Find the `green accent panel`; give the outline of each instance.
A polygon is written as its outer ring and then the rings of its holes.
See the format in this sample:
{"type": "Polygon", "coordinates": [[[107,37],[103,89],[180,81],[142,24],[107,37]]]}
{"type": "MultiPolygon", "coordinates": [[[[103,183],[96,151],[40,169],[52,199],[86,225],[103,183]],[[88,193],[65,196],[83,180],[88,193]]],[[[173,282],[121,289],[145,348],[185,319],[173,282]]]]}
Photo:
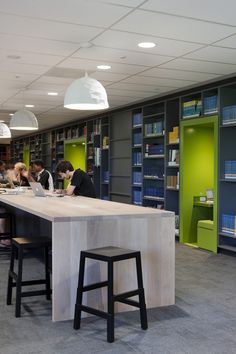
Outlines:
{"type": "Polygon", "coordinates": [[[200,246],[217,253],[217,236],[218,238],[217,225],[218,195],[218,116],[212,116],[207,118],[200,118],[180,122],[181,131],[180,152],[180,241],[184,243],[197,243],[197,225],[199,220],[209,219],[214,221],[213,228],[205,247],[203,242],[200,246]],[[201,206],[193,206],[193,201],[195,196],[205,195],[206,189],[212,188],[214,192],[214,204],[213,208],[201,206]]]}
{"type": "MultiPolygon", "coordinates": [[[[83,170],[84,172],[86,169],[86,158],[85,143],[85,139],[78,139],[74,140],[68,140],[64,142],[64,159],[70,161],[74,168],[75,169],[79,168],[83,170]]],[[[68,184],[68,181],[65,181],[64,186],[65,189],[68,184]]]]}
{"type": "Polygon", "coordinates": [[[197,233],[197,242],[198,246],[204,249],[211,250],[212,250],[212,240],[214,237],[214,226],[213,222],[209,220],[205,220],[205,222],[201,221],[198,222],[197,233]]]}
{"type": "Polygon", "coordinates": [[[24,146],[23,151],[23,161],[27,167],[28,169],[30,162],[30,151],[29,146],[24,146]]]}

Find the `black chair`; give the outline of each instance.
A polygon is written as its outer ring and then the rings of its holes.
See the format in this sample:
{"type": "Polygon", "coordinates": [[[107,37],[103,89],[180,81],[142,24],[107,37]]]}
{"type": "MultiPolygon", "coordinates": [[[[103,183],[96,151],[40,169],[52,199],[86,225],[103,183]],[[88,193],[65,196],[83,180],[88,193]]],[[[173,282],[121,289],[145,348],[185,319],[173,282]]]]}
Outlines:
{"type": "Polygon", "coordinates": [[[12,291],[13,287],[16,287],[16,296],[15,317],[21,317],[21,299],[24,297],[29,297],[33,296],[46,295],[46,299],[49,300],[51,299],[50,276],[48,255],[49,251],[49,247],[51,247],[51,239],[47,237],[37,237],[23,238],[12,238],[11,257],[10,262],[10,266],[8,278],[7,299],[7,305],[11,305],[12,301],[12,291]],[[45,279],[22,281],[23,266],[23,262],[24,250],[31,250],[39,249],[44,248],[45,264],[45,279]],[[41,290],[38,290],[22,292],[22,286],[27,286],[38,285],[41,284],[45,284],[45,289],[41,290]],[[15,256],[18,252],[18,274],[14,270],[14,266],[15,256]]]}
{"type": "Polygon", "coordinates": [[[105,247],[85,251],[81,251],[80,260],[79,278],[78,281],[77,297],[75,306],[74,323],[74,329],[79,329],[81,320],[81,311],[82,311],[105,318],[107,321],[107,342],[114,342],[114,302],[121,302],[133,306],[138,307],[140,311],[141,328],[145,331],[148,327],[146,307],[142,275],[141,257],[140,252],[116,247],[105,247]],[[138,288],[121,294],[114,295],[113,288],[113,266],[115,261],[116,262],[134,258],[136,261],[137,278],[138,288]],[[84,278],[85,262],[86,258],[107,262],[108,268],[108,280],[106,281],[95,283],[90,285],[84,286],[84,278]],[[82,299],[83,293],[92,290],[103,287],[108,286],[108,312],[101,311],[84,305],[82,303],[82,299]],[[128,298],[135,296],[135,295],[139,295],[139,301],[135,301],[128,298]]]}

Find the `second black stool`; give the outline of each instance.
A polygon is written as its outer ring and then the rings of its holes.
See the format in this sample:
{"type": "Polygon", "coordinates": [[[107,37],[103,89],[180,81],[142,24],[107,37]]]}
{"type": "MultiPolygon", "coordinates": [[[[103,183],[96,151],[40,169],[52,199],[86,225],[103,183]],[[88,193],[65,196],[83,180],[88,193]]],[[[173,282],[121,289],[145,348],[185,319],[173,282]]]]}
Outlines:
{"type": "Polygon", "coordinates": [[[118,247],[105,247],[85,251],[81,251],[80,260],[80,264],[78,285],[74,319],[74,329],[79,329],[81,320],[81,311],[82,311],[105,318],[107,321],[107,342],[114,342],[114,302],[121,302],[139,308],[140,312],[141,328],[145,330],[148,328],[146,307],[142,275],[141,257],[140,252],[127,249],[123,249],[118,247]],[[114,262],[130,259],[134,258],[136,261],[137,278],[138,288],[121,294],[114,295],[113,288],[113,268],[114,262]],[[90,285],[84,286],[84,271],[86,258],[107,262],[108,268],[108,280],[103,282],[95,283],[90,285]],[[84,305],[82,303],[82,297],[83,293],[92,290],[103,287],[108,286],[108,312],[101,311],[84,305]],[[135,301],[128,298],[135,296],[135,295],[139,295],[139,301],[135,301]]]}
{"type": "Polygon", "coordinates": [[[15,317],[21,317],[21,298],[23,297],[45,295],[47,300],[51,300],[50,278],[48,256],[49,247],[51,246],[51,239],[47,237],[37,237],[23,238],[17,237],[19,238],[12,238],[12,243],[10,265],[9,273],[8,278],[7,301],[7,305],[11,305],[12,299],[12,288],[16,286],[16,298],[15,317]],[[44,247],[45,261],[45,278],[36,280],[22,281],[23,263],[23,254],[24,250],[33,249],[39,249],[44,247]],[[38,284],[45,284],[45,289],[32,291],[22,292],[22,286],[40,285],[38,284]],[[14,264],[15,256],[18,251],[18,273],[14,272],[14,264]],[[15,282],[12,281],[15,280],[15,282]]]}

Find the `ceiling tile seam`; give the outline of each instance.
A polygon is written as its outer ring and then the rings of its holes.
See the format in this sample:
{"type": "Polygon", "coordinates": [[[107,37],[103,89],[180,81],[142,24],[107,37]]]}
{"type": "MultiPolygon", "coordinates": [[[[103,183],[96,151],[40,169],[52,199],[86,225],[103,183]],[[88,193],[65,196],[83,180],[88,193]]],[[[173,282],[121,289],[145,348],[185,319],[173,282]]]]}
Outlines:
{"type": "MultiPolygon", "coordinates": [[[[64,21],[60,20],[56,20],[42,17],[30,16],[24,15],[20,15],[16,13],[11,13],[3,11],[0,11],[0,14],[11,16],[17,16],[15,17],[25,18],[33,20],[37,20],[41,21],[50,22],[61,24],[75,25],[78,26],[89,27],[97,29],[102,29],[106,28],[106,27],[91,25],[86,25],[81,23],[64,21]]],[[[137,8],[132,8],[125,6],[120,5],[122,6],[120,7],[128,8],[134,10],[137,8]]],[[[112,6],[116,6],[117,5],[111,4],[112,6]]]]}
{"type": "MultiPolygon", "coordinates": [[[[159,67],[156,68],[160,70],[165,70],[178,71],[183,72],[196,73],[207,74],[211,74],[221,76],[224,74],[220,74],[213,72],[215,73],[211,72],[213,73],[208,72],[206,73],[207,72],[196,71],[184,69],[167,68],[163,68],[159,66],[159,67]]],[[[143,76],[147,77],[146,75],[143,76]]]]}
{"type": "Polygon", "coordinates": [[[207,20],[199,18],[196,18],[189,16],[182,15],[169,13],[168,12],[152,10],[148,9],[147,9],[142,8],[138,10],[141,11],[157,14],[155,13],[157,13],[174,17],[187,19],[195,21],[208,23],[223,26],[235,28],[236,26],[236,25],[227,24],[215,21],[207,20]]]}
{"type": "MultiPolygon", "coordinates": [[[[36,36],[28,35],[23,35],[15,33],[14,34],[2,32],[0,32],[0,35],[5,35],[15,37],[22,37],[28,39],[28,38],[36,40],[38,39],[41,40],[50,41],[60,43],[70,44],[74,44],[77,45],[81,43],[81,40],[80,42],[68,41],[52,38],[36,36]]],[[[103,33],[106,29],[106,28],[102,29],[101,28],[101,33],[97,34],[99,35],[103,33]]],[[[89,41],[90,43],[90,40],[89,41]]]]}
{"type": "MultiPolygon", "coordinates": [[[[125,63],[118,61],[109,60],[109,63],[112,64],[116,64],[128,66],[137,66],[150,68],[150,66],[143,64],[135,64],[125,63]]],[[[87,60],[97,62],[104,62],[104,60],[100,59],[96,59],[85,57],[73,57],[68,59],[74,60],[78,59],[83,60],[87,60]]],[[[99,70],[99,72],[103,72],[101,71],[99,70]]],[[[115,73],[116,72],[113,72],[111,73],[115,73]]],[[[117,73],[116,71],[117,75],[118,73],[118,72],[117,73]]]]}
{"type": "Polygon", "coordinates": [[[191,58],[183,57],[180,59],[191,60],[203,62],[213,63],[214,65],[214,63],[227,65],[231,65],[235,66],[236,69],[236,63],[231,63],[220,61],[214,61],[205,59],[201,59],[197,58],[199,59],[191,58]]]}
{"type": "MultiPolygon", "coordinates": [[[[55,57],[65,57],[62,55],[56,54],[46,53],[42,52],[40,53],[32,51],[20,50],[18,49],[13,52],[16,52],[25,53],[29,54],[33,54],[39,56],[46,56],[44,55],[55,57]]],[[[0,46],[0,50],[8,51],[12,51],[14,49],[10,49],[2,47],[1,48],[1,43],[0,46]]],[[[76,44],[75,42],[74,44],[76,44]]],[[[15,61],[14,62],[15,64],[15,61]]]]}
{"type": "MultiPolygon", "coordinates": [[[[139,73],[135,75],[138,77],[144,78],[155,78],[167,80],[180,81],[186,81],[186,83],[189,82],[194,82],[192,81],[199,82],[195,80],[184,79],[176,78],[167,77],[163,77],[155,76],[155,77],[143,75],[139,75],[139,73]]],[[[201,82],[201,80],[199,81],[200,82],[201,82]]]]}
{"type": "MultiPolygon", "coordinates": [[[[125,33],[130,34],[134,34],[142,36],[144,36],[155,39],[162,39],[179,42],[191,44],[204,45],[208,44],[207,43],[199,42],[184,40],[177,38],[162,36],[155,36],[151,34],[145,34],[141,32],[131,31],[133,32],[129,31],[120,29],[115,29],[111,28],[110,30],[112,31],[125,33]]],[[[108,30],[107,28],[106,30],[108,30]]]]}
{"type": "MultiPolygon", "coordinates": [[[[116,3],[117,4],[113,4],[114,5],[118,7],[121,7],[133,9],[137,9],[144,5],[144,4],[148,2],[148,0],[144,0],[143,2],[138,5],[134,6],[125,5],[116,3]]],[[[111,5],[112,3],[109,2],[109,1],[103,0],[105,1],[99,1],[98,3],[102,2],[103,3],[109,5],[111,5]]],[[[96,3],[96,0],[95,1],[96,3]]]]}

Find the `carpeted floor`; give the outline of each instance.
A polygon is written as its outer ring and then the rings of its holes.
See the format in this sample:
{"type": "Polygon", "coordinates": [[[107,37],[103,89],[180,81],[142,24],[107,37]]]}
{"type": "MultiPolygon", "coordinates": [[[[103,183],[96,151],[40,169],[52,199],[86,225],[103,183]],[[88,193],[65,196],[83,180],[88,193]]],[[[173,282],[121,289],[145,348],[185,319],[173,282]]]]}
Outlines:
{"type": "MultiPolygon", "coordinates": [[[[17,319],[14,316],[14,306],[5,306],[6,285],[9,260],[5,254],[0,253],[0,354],[52,354],[105,353],[128,353],[193,354],[236,353],[236,258],[224,255],[215,255],[185,246],[176,244],[176,305],[164,308],[153,309],[148,311],[149,327],[148,331],[141,331],[139,324],[139,315],[137,311],[116,315],[115,342],[111,344],[106,342],[106,325],[104,320],[95,317],[83,320],[81,330],[77,331],[73,330],[71,321],[52,323],[51,318],[51,305],[43,297],[23,299],[22,317],[17,319]]],[[[40,274],[42,267],[35,259],[25,259],[25,272],[32,275],[40,274]]]]}

